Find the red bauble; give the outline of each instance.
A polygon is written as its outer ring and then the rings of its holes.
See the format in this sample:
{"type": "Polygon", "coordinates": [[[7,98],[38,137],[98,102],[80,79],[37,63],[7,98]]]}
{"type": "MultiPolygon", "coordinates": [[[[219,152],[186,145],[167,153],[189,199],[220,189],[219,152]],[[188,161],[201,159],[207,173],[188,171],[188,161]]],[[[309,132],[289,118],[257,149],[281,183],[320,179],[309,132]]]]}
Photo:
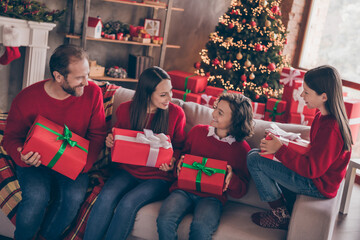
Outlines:
{"type": "Polygon", "coordinates": [[[234,28],[234,24],[232,23],[231,22],[228,26],[229,30],[230,29],[234,28]]]}
{"type": "Polygon", "coordinates": [[[213,61],[213,65],[216,66],[220,64],[220,62],[216,57],[213,61]]]}
{"type": "Polygon", "coordinates": [[[256,94],[255,99],[259,99],[260,97],[261,96],[257,95],[256,94]]]}
{"type": "Polygon", "coordinates": [[[279,12],[279,6],[273,6],[271,9],[271,11],[275,14],[279,12]]]}
{"type": "Polygon", "coordinates": [[[289,43],[288,42],[287,38],[286,40],[285,38],[285,44],[289,43]]]}
{"type": "Polygon", "coordinates": [[[205,75],[207,77],[211,76],[210,75],[210,72],[206,72],[205,75]]]}
{"type": "Polygon", "coordinates": [[[231,61],[227,61],[229,62],[226,62],[225,67],[228,71],[229,70],[232,68],[233,64],[232,65],[231,61]]]}
{"type": "Polygon", "coordinates": [[[200,69],[201,63],[200,62],[196,62],[195,64],[194,62],[194,68],[199,69],[200,69]]]}
{"type": "Polygon", "coordinates": [[[267,67],[270,71],[274,71],[276,69],[276,65],[274,63],[270,63],[267,67]]]}
{"type": "Polygon", "coordinates": [[[246,82],[243,82],[242,85],[244,87],[246,87],[246,82]]]}
{"type": "Polygon", "coordinates": [[[244,25],[246,23],[246,19],[243,19],[242,22],[244,25]]]}
{"type": "Polygon", "coordinates": [[[254,27],[256,26],[256,22],[255,21],[251,21],[250,24],[253,28],[254,27]]]}
{"type": "Polygon", "coordinates": [[[256,44],[255,46],[255,50],[258,51],[262,51],[264,46],[260,44],[256,44]]]}
{"type": "Polygon", "coordinates": [[[282,55],[282,51],[280,51],[279,50],[278,55],[282,55]]]}
{"type": "Polygon", "coordinates": [[[247,80],[247,76],[244,74],[242,75],[241,76],[241,80],[244,82],[248,81],[247,80]]]}
{"type": "Polygon", "coordinates": [[[265,83],[261,86],[264,88],[268,88],[269,87],[268,83],[265,83]]]}

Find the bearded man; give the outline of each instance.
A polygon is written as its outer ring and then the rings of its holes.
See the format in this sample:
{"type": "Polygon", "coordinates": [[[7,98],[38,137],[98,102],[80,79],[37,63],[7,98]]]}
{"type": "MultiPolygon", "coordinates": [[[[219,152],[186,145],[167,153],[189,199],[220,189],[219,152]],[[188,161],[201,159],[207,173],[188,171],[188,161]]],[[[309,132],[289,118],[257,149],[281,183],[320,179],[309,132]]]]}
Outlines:
{"type": "Polygon", "coordinates": [[[53,78],[38,82],[22,90],[13,101],[9,113],[6,127],[2,144],[4,148],[16,164],[16,172],[22,192],[22,199],[17,210],[15,239],[19,240],[26,239],[59,239],[63,232],[75,217],[84,199],[88,183],[88,172],[96,160],[105,140],[106,132],[105,117],[101,90],[97,85],[89,80],[89,67],[88,56],[84,50],[74,45],[61,45],[53,53],[50,60],[50,71],[53,78]],[[41,164],[41,157],[39,153],[35,152],[21,153],[28,132],[38,115],[42,116],[62,126],[66,124],[71,131],[90,141],[87,162],[81,174],[74,180],[60,174],[41,164]],[[54,196],[50,204],[50,195],[54,196]]]}

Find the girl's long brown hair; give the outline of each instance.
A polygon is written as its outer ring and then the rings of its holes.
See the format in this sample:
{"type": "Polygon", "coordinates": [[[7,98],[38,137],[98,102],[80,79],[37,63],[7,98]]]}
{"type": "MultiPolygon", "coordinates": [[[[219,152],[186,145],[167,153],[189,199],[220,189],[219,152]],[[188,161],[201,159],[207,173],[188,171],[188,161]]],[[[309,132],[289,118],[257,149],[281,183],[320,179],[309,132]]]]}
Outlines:
{"type": "Polygon", "coordinates": [[[342,81],[340,76],[338,72],[334,67],[328,65],[324,65],[310,70],[304,75],[304,80],[307,85],[318,94],[326,93],[327,97],[327,101],[325,103],[326,110],[336,119],[344,142],[343,150],[351,150],[351,146],[353,143],[351,133],[343,99],[342,86],[342,81]]]}
{"type": "MultiPolygon", "coordinates": [[[[131,129],[133,130],[142,131],[147,125],[149,120],[149,116],[147,115],[147,111],[150,107],[151,97],[157,86],[162,80],[170,80],[170,76],[162,69],[159,67],[154,66],[147,69],[143,71],[139,78],[136,90],[132,100],[133,100],[130,107],[130,113],[131,129]]],[[[167,109],[165,110],[158,108],[151,122],[151,129],[155,133],[162,133],[167,134],[168,130],[168,120],[169,110],[167,109]]]]}

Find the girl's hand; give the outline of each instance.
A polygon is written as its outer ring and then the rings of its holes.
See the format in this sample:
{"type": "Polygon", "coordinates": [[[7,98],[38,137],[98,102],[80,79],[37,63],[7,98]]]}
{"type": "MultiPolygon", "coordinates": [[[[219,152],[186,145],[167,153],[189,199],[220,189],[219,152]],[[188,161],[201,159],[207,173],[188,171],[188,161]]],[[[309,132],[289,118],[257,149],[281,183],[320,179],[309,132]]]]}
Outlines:
{"type": "Polygon", "coordinates": [[[180,158],[180,159],[177,166],[177,175],[178,177],[181,169],[181,167],[184,159],[184,155],[183,154],[180,158]]]}
{"type": "Polygon", "coordinates": [[[258,154],[263,155],[270,154],[274,154],[280,149],[283,144],[282,143],[276,136],[271,133],[269,133],[267,137],[272,139],[267,139],[263,138],[260,143],[260,146],[261,152],[258,154]]]}
{"type": "Polygon", "coordinates": [[[39,167],[41,163],[40,159],[41,157],[39,153],[37,152],[31,152],[31,151],[24,155],[22,153],[22,148],[20,147],[18,147],[17,150],[19,152],[21,160],[22,161],[26,164],[29,165],[37,167],[39,167]]]}
{"type": "Polygon", "coordinates": [[[159,169],[163,171],[169,171],[174,169],[174,164],[176,160],[175,156],[174,158],[173,156],[169,165],[165,163],[160,166],[159,169]]]}
{"type": "Polygon", "coordinates": [[[229,165],[227,165],[227,174],[225,180],[225,185],[223,191],[223,192],[227,191],[228,187],[233,175],[232,167],[229,165]]]}
{"type": "Polygon", "coordinates": [[[106,147],[111,148],[114,146],[114,138],[112,133],[109,133],[107,137],[106,138],[106,142],[105,140],[106,147]]]}

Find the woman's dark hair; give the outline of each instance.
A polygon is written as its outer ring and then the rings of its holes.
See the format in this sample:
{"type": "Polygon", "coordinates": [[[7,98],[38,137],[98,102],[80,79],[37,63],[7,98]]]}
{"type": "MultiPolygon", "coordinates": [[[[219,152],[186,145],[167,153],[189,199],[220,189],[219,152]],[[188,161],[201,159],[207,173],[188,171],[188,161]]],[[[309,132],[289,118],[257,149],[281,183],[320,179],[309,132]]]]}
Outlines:
{"type": "Polygon", "coordinates": [[[229,134],[235,137],[236,141],[241,141],[247,138],[252,136],[254,133],[254,129],[253,114],[252,107],[250,99],[241,94],[231,93],[222,93],[217,101],[216,105],[221,101],[228,101],[229,105],[232,112],[232,123],[229,132],[229,134]]]}
{"type": "MultiPolygon", "coordinates": [[[[149,120],[149,116],[147,115],[147,111],[150,107],[151,97],[157,86],[162,80],[170,80],[170,76],[162,69],[159,67],[154,66],[147,69],[142,72],[139,79],[135,93],[132,100],[133,100],[130,107],[130,113],[131,129],[133,130],[142,131],[147,125],[149,120]]],[[[169,110],[167,109],[165,110],[158,108],[151,122],[151,129],[155,133],[162,133],[167,134],[168,130],[168,120],[169,110]]]]}
{"type": "Polygon", "coordinates": [[[55,49],[50,59],[50,63],[49,64],[51,74],[54,80],[54,77],[53,72],[56,71],[63,75],[65,79],[66,79],[69,72],[68,67],[71,62],[86,59],[88,60],[88,56],[87,54],[82,48],[75,45],[67,44],[69,45],[61,45],[55,49]]]}
{"type": "Polygon", "coordinates": [[[350,150],[353,143],[351,133],[347,116],[345,109],[343,98],[342,87],[342,81],[340,76],[337,70],[331,66],[325,65],[310,70],[306,73],[304,77],[304,81],[310,89],[314,90],[318,95],[320,95],[325,92],[327,96],[327,100],[325,103],[326,110],[333,116],[334,116],[337,121],[344,143],[343,150],[350,150]]]}

